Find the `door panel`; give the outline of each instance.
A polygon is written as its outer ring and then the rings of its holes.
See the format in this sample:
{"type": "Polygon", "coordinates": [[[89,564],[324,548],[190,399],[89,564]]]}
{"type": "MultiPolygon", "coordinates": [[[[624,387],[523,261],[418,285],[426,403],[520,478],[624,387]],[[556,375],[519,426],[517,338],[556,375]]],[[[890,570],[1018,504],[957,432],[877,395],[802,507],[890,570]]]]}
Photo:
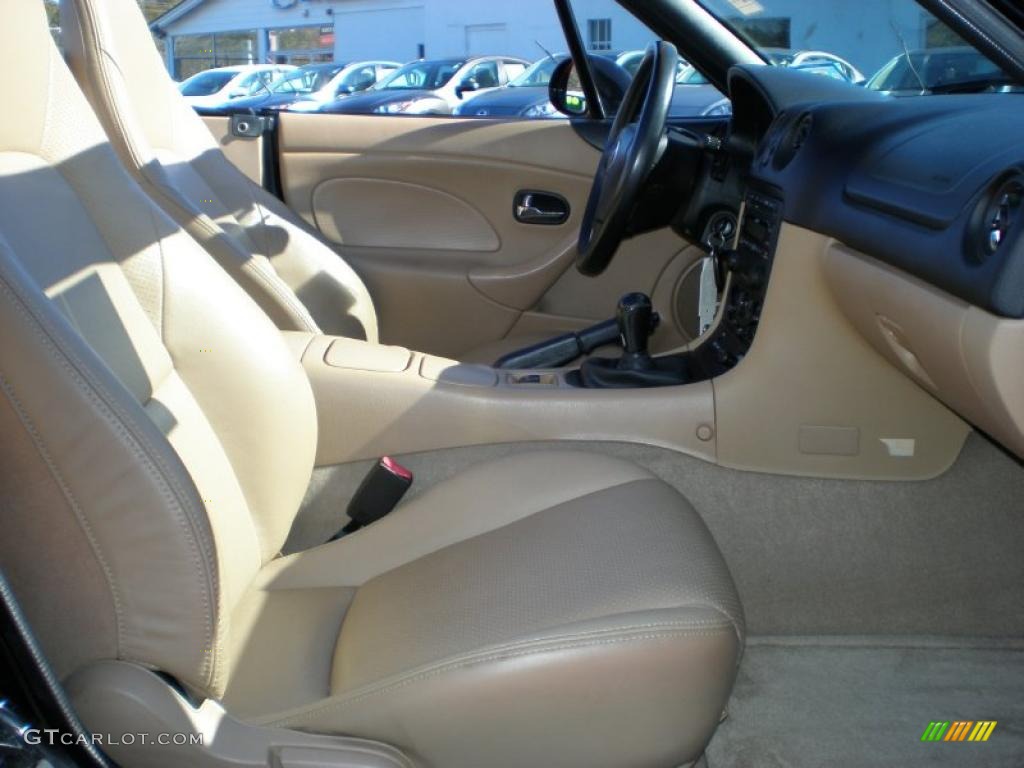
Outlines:
{"type": "Polygon", "coordinates": [[[668,229],[626,242],[609,272],[599,278],[584,278],[574,270],[575,240],[600,154],[566,121],[492,121],[396,117],[286,114],[281,119],[281,159],[283,184],[288,204],[322,233],[365,279],[377,303],[383,339],[436,354],[457,355],[512,333],[559,333],[612,317],[618,296],[633,289],[650,292],[667,323],[654,341],[655,349],[667,349],[689,338],[672,320],[679,314],[677,283],[700,254],[668,229]],[[563,198],[571,205],[567,222],[557,226],[517,222],[513,203],[522,191],[548,192],[563,198]]]}
{"type": "Polygon", "coordinates": [[[203,116],[203,121],[214,137],[227,158],[247,176],[258,185],[263,185],[263,137],[256,138],[242,137],[235,136],[232,132],[230,118],[218,116],[203,116]]]}
{"type": "Polygon", "coordinates": [[[473,206],[457,197],[430,187],[406,182],[367,178],[339,178],[322,183],[313,192],[314,218],[322,233],[332,242],[342,245],[397,249],[415,249],[461,251],[485,253],[500,250],[499,236],[484,216],[473,206]]]}

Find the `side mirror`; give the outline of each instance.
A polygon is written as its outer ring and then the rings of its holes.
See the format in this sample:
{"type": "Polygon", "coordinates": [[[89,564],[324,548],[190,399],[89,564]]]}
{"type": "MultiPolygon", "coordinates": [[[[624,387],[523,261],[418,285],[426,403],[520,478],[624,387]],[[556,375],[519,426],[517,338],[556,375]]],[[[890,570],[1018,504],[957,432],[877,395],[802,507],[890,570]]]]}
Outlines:
{"type": "Polygon", "coordinates": [[[340,97],[348,95],[354,93],[356,89],[349,85],[342,85],[337,88],[335,95],[336,97],[340,97]]]}
{"type": "Polygon", "coordinates": [[[229,99],[233,99],[242,98],[247,96],[249,92],[246,88],[237,88],[229,92],[228,97],[229,99]]]}
{"type": "Polygon", "coordinates": [[[456,94],[460,99],[463,98],[464,94],[480,90],[480,83],[474,78],[468,78],[461,82],[456,88],[456,94]]]}
{"type": "MultiPolygon", "coordinates": [[[[588,111],[588,107],[573,59],[566,59],[559,63],[553,72],[549,85],[549,99],[558,111],[572,118],[586,117],[588,111]]],[[[589,56],[589,61],[601,98],[609,114],[614,114],[621,104],[631,82],[629,72],[611,60],[603,57],[589,56]]]]}

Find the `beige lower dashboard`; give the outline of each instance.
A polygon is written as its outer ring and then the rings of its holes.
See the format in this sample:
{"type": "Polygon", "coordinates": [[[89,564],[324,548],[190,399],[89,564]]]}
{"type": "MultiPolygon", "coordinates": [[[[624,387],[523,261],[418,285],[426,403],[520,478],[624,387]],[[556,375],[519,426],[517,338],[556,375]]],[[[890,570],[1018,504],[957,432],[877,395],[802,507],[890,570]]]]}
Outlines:
{"type": "Polygon", "coordinates": [[[1007,424],[1022,424],[1021,345],[1022,324],[992,324],[964,307],[962,322],[937,293],[856,254],[818,233],[783,225],[759,329],[751,349],[735,369],[711,381],[658,389],[592,390],[568,387],[561,372],[507,372],[410,351],[332,337],[287,333],[312,382],[319,416],[318,467],[334,466],[391,454],[409,454],[467,446],[548,441],[624,442],[666,448],[735,469],[789,475],[880,480],[921,480],[942,474],[956,459],[971,428],[940,399],[1011,446],[1020,446],[1019,432],[1009,434],[1007,424]],[[907,356],[887,346],[879,328],[896,327],[934,386],[923,389],[906,373],[923,382],[907,356]],[[989,401],[984,407],[967,404],[980,391],[989,401]],[[887,317],[893,323],[879,326],[878,317],[887,317]],[[937,362],[950,355],[945,368],[937,362]]]}
{"type": "Polygon", "coordinates": [[[999,318],[874,259],[834,242],[825,255],[825,269],[832,291],[844,313],[866,341],[915,382],[1019,456],[1024,458],[1024,321],[999,318]]]}
{"type": "Polygon", "coordinates": [[[299,348],[315,394],[319,419],[318,466],[331,466],[392,454],[406,454],[465,446],[550,440],[635,442],[665,448],[715,461],[714,398],[710,383],[651,390],[584,390],[568,386],[559,372],[511,372],[458,363],[396,347],[383,347],[343,338],[289,334],[291,343],[299,348]]]}

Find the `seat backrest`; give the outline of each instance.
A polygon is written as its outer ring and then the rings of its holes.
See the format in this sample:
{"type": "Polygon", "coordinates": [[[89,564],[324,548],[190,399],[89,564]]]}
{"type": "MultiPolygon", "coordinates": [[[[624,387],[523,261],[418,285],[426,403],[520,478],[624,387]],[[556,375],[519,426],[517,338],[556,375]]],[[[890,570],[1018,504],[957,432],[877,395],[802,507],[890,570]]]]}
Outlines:
{"type": "Polygon", "coordinates": [[[210,256],[152,203],[122,166],[51,39],[42,0],[6,0],[0,8],[0,69],[19,73],[21,86],[7,94],[8,119],[0,121],[0,432],[0,562],[59,676],[99,659],[126,659],[169,673],[204,695],[220,696],[231,664],[226,654],[232,608],[259,568],[280,551],[310,479],[316,444],[316,413],[309,382],[278,329],[210,256]]]}
{"type": "Polygon", "coordinates": [[[158,204],[196,239],[236,279],[282,330],[306,330],[378,341],[378,325],[372,299],[357,274],[291,210],[244,175],[224,155],[202,120],[183,99],[161,60],[137,0],[62,0],[61,25],[67,60],[120,157],[158,204]]]}

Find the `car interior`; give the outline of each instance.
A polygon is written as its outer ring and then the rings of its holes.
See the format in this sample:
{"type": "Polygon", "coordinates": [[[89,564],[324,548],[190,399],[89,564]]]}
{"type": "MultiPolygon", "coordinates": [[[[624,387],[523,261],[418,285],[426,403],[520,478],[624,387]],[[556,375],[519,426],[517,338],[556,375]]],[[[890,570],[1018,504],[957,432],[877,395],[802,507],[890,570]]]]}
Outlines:
{"type": "MultiPolygon", "coordinates": [[[[1019,94],[971,91],[899,99],[826,77],[770,65],[729,23],[692,0],[621,0],[657,36],[611,111],[593,71],[573,23],[550,89],[553,103],[581,91],[572,120],[520,120],[284,113],[200,117],[183,99],[158,53],[136,0],[62,0],[59,51],[39,0],[8,0],[0,10],[0,64],[21,75],[0,128],[0,510],[0,593],[14,629],[0,631],[0,662],[26,645],[20,676],[68,728],[91,734],[198,734],[187,743],[121,739],[60,746],[50,765],[420,768],[1019,765],[1024,752],[1024,154],[1019,94]],[[731,116],[669,119],[681,55],[732,100],[731,116]],[[926,745],[922,732],[934,721],[999,722],[985,743],[926,745]]],[[[1024,82],[1024,57],[967,24],[960,32],[1018,82],[1024,82]]]]}

